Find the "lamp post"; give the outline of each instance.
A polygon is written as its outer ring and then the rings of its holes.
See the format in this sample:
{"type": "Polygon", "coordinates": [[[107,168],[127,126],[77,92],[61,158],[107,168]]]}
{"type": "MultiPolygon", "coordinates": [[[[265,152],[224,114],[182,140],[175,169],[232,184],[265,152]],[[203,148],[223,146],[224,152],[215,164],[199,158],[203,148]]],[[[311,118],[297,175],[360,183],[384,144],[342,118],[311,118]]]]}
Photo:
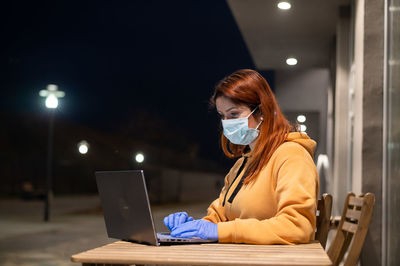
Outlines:
{"type": "Polygon", "coordinates": [[[52,163],[53,141],[53,136],[54,120],[55,110],[58,106],[58,98],[61,98],[65,96],[64,92],[58,90],[58,86],[54,84],[48,84],[46,90],[40,90],[39,95],[46,98],[45,103],[46,107],[50,110],[50,116],[48,132],[48,144],[47,165],[46,186],[46,190],[44,212],[44,221],[49,221],[50,212],[49,211],[51,200],[53,196],[52,189],[52,163]]]}

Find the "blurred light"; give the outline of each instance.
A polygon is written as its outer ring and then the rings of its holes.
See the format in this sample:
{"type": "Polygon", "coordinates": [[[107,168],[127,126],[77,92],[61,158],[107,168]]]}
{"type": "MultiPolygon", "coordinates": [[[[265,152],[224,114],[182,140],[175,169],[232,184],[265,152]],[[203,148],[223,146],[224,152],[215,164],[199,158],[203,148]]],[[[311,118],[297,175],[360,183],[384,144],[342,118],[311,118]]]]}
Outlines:
{"type": "Polygon", "coordinates": [[[298,115],[300,116],[297,116],[297,120],[298,122],[303,123],[306,121],[306,116],[302,115],[298,115]]]}
{"type": "Polygon", "coordinates": [[[84,145],[81,145],[79,148],[79,152],[82,154],[86,154],[88,151],[88,147],[84,145]]]}
{"type": "Polygon", "coordinates": [[[58,86],[54,84],[48,84],[47,86],[47,90],[51,91],[55,91],[58,90],[58,86]]]}
{"type": "Polygon", "coordinates": [[[287,10],[291,8],[291,4],[288,2],[284,1],[280,1],[277,6],[278,6],[278,8],[283,10],[287,10]]]}
{"type": "Polygon", "coordinates": [[[287,58],[286,61],[287,64],[291,66],[296,65],[298,62],[296,58],[287,58]]]}
{"type": "Polygon", "coordinates": [[[305,125],[300,125],[300,130],[301,132],[305,132],[307,130],[307,126],[305,125]]]}
{"type": "Polygon", "coordinates": [[[78,145],[78,149],[79,153],[84,154],[86,154],[88,152],[89,146],[88,142],[84,140],[83,140],[79,142],[78,145]]]}
{"type": "Polygon", "coordinates": [[[45,103],[46,107],[49,108],[53,109],[58,107],[58,101],[57,97],[53,94],[51,94],[47,96],[45,103]]]}
{"type": "Polygon", "coordinates": [[[47,97],[49,93],[49,91],[47,90],[40,90],[39,95],[42,97],[47,97]]]}
{"type": "Polygon", "coordinates": [[[46,90],[41,90],[39,91],[39,95],[42,97],[46,97],[45,106],[48,108],[54,109],[58,107],[58,98],[61,98],[65,96],[65,92],[61,91],[58,90],[58,86],[54,84],[48,84],[46,90]]]}
{"type": "Polygon", "coordinates": [[[135,158],[136,162],[141,163],[144,161],[144,155],[141,153],[137,153],[139,154],[136,154],[135,158]]]}

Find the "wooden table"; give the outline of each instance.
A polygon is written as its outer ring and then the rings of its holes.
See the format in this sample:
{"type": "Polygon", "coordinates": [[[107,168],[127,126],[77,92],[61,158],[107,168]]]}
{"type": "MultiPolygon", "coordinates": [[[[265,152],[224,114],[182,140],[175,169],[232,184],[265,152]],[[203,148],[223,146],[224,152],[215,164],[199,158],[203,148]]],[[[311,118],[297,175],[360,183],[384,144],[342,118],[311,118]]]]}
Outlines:
{"type": "Polygon", "coordinates": [[[310,265],[333,265],[319,242],[313,242],[308,244],[290,245],[256,245],[234,244],[202,244],[159,246],[149,246],[122,241],[118,241],[113,243],[71,256],[71,260],[85,265],[108,264],[108,265],[117,264],[127,265],[136,264],[178,264],[201,265],[310,265]]]}

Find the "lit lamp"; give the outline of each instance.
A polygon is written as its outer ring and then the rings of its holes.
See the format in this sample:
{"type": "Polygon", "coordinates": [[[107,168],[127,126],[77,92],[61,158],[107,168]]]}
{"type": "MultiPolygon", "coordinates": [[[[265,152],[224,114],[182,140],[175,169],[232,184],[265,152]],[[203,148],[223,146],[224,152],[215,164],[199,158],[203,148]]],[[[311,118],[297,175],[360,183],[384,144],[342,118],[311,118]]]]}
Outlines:
{"type": "Polygon", "coordinates": [[[139,163],[143,163],[144,159],[144,155],[141,153],[137,153],[135,157],[136,162],[139,163]]]}
{"type": "Polygon", "coordinates": [[[44,221],[49,221],[49,214],[50,202],[53,196],[52,189],[52,162],[53,140],[54,116],[55,110],[58,106],[58,98],[61,98],[65,96],[64,92],[58,90],[58,86],[54,84],[48,84],[46,90],[40,90],[39,95],[46,98],[45,103],[46,107],[50,110],[50,117],[48,135],[48,148],[47,165],[46,188],[45,206],[44,215],[44,221]]]}
{"type": "Polygon", "coordinates": [[[293,57],[290,57],[286,59],[286,64],[290,66],[292,66],[297,65],[298,61],[297,59],[293,57]]]}
{"type": "Polygon", "coordinates": [[[300,126],[300,131],[304,133],[306,133],[307,127],[306,125],[302,124],[300,126]]]}
{"type": "Polygon", "coordinates": [[[298,115],[297,117],[297,121],[301,123],[304,123],[306,120],[306,116],[304,115],[298,115]]]}
{"type": "Polygon", "coordinates": [[[289,1],[278,1],[277,7],[282,10],[289,10],[291,7],[291,5],[289,1]]]}
{"type": "MultiPolygon", "coordinates": [[[[300,123],[304,123],[306,120],[306,116],[301,114],[297,116],[297,121],[300,123]]],[[[307,134],[306,129],[307,131],[307,126],[304,124],[300,124],[299,127],[300,127],[300,131],[306,134],[307,134]]]]}
{"type": "Polygon", "coordinates": [[[88,153],[89,147],[89,145],[87,141],[83,140],[79,142],[77,146],[78,146],[78,150],[80,154],[84,154],[83,155],[88,153]]]}
{"type": "Polygon", "coordinates": [[[58,107],[58,98],[62,98],[65,96],[65,92],[61,91],[58,90],[58,86],[54,84],[48,84],[46,90],[40,90],[39,95],[46,98],[45,104],[47,108],[52,109],[54,109],[58,107]]]}

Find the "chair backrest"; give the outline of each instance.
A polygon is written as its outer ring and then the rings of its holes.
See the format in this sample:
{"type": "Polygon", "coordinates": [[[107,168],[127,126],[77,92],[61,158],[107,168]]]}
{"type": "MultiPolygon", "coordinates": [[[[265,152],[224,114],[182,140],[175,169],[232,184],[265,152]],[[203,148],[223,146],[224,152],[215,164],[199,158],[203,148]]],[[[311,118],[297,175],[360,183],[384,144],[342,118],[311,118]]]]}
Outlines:
{"type": "Polygon", "coordinates": [[[321,198],[321,199],[318,200],[317,211],[316,230],[315,239],[319,241],[323,247],[324,248],[325,248],[328,235],[330,226],[330,222],[332,207],[332,195],[328,194],[329,193],[324,193],[321,198]]]}
{"type": "Polygon", "coordinates": [[[348,252],[347,256],[344,262],[344,266],[356,265],[363,246],[364,241],[367,233],[371,218],[375,201],[375,197],[374,194],[370,193],[356,197],[354,193],[349,193],[346,198],[345,204],[336,234],[328,250],[328,255],[332,261],[334,266],[339,265],[343,259],[344,256],[347,250],[348,252]]]}

